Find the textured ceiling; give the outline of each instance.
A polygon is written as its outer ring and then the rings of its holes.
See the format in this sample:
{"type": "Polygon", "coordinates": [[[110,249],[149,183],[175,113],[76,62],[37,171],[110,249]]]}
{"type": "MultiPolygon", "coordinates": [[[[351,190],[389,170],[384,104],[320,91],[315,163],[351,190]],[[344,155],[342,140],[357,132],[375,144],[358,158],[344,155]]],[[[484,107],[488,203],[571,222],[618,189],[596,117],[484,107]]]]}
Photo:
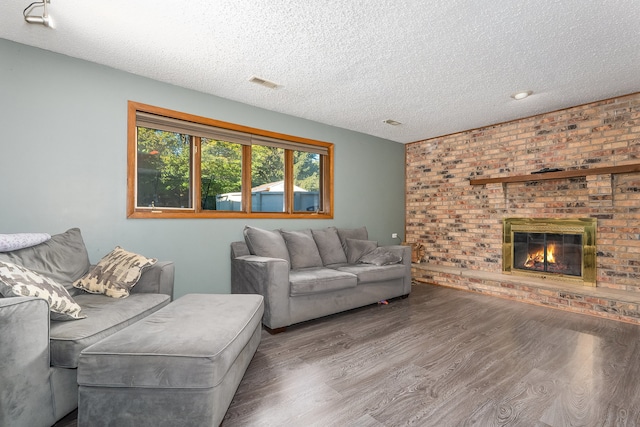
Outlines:
{"type": "Polygon", "coordinates": [[[640,0],[493,0],[489,1],[463,0],[135,0],[81,1],[51,0],[49,10],[55,28],[26,24],[21,13],[30,1],[4,0],[0,4],[0,37],[240,102],[404,143],[492,124],[606,98],[640,91],[640,0]],[[254,75],[281,85],[271,90],[248,81],[254,75]],[[527,99],[516,101],[509,96],[525,89],[535,93],[527,99]],[[387,118],[403,123],[397,127],[383,123],[387,118]]]}

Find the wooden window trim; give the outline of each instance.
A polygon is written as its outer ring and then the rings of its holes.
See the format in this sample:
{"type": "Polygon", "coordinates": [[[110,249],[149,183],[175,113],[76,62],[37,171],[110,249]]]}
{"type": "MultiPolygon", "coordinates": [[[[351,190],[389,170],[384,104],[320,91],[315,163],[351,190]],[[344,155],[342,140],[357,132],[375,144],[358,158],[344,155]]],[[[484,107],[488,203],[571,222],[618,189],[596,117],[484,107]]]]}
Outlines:
{"type": "Polygon", "coordinates": [[[205,218],[316,219],[332,219],[334,214],[334,199],[333,195],[334,183],[334,144],[330,143],[248,127],[136,102],[129,100],[127,116],[127,137],[128,141],[127,156],[127,218],[205,218]],[[327,155],[321,155],[321,173],[320,192],[322,212],[295,212],[293,205],[293,152],[285,149],[285,199],[287,203],[283,212],[251,212],[251,145],[243,145],[242,170],[242,205],[240,211],[220,211],[202,210],[200,204],[201,195],[198,187],[194,187],[199,180],[200,174],[200,138],[196,136],[192,142],[192,168],[191,185],[193,204],[193,209],[149,208],[136,207],[136,177],[137,141],[136,112],[143,112],[244,133],[321,148],[326,151],[327,155]]]}

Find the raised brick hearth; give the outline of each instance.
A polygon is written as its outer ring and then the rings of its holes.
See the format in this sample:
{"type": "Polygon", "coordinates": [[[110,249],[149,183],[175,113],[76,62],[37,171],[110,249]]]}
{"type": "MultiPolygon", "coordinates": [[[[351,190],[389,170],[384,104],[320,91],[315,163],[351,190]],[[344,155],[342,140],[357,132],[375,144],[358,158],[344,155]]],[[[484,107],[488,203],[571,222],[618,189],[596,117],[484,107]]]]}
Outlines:
{"type": "Polygon", "coordinates": [[[519,120],[408,144],[406,148],[406,241],[424,243],[428,259],[413,270],[415,280],[464,289],[549,306],[640,323],[638,304],[640,300],[640,172],[609,173],[556,179],[471,185],[470,180],[527,175],[543,168],[560,168],[564,170],[589,169],[640,163],[640,93],[621,97],[519,120]],[[548,282],[502,274],[502,220],[506,217],[554,218],[597,217],[597,288],[582,289],[572,284],[548,282]]]}
{"type": "Polygon", "coordinates": [[[413,279],[416,283],[436,284],[513,300],[539,305],[626,322],[640,324],[640,292],[633,292],[604,288],[598,288],[534,278],[450,267],[446,267],[425,263],[423,264],[414,264],[412,269],[413,279]]]}

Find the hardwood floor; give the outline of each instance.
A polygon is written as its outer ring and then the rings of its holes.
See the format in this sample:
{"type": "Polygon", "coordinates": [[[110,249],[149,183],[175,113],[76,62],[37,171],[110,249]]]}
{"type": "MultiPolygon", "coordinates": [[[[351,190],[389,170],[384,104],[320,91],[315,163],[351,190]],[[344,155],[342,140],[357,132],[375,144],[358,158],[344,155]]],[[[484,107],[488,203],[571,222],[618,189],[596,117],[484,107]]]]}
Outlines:
{"type": "MultiPolygon", "coordinates": [[[[440,287],[421,284],[414,286],[410,298],[393,300],[387,305],[375,305],[289,327],[285,333],[270,335],[264,330],[261,343],[244,377],[223,422],[222,427],[249,426],[518,426],[640,426],[640,326],[622,323],[440,287]]],[[[73,419],[64,426],[76,426],[73,419]]]]}
{"type": "Polygon", "coordinates": [[[223,426],[394,426],[406,425],[429,426],[640,426],[640,327],[436,286],[415,285],[409,299],[392,301],[389,305],[372,306],[291,327],[285,333],[273,336],[263,333],[262,342],[228,410],[223,426]]]}

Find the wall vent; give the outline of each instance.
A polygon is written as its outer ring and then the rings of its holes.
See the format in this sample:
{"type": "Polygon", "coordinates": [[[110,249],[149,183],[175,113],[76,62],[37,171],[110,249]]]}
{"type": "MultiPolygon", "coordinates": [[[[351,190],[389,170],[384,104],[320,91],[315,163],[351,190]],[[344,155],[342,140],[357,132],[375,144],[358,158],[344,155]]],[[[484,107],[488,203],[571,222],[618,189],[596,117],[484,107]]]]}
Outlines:
{"type": "Polygon", "coordinates": [[[275,89],[281,86],[273,82],[254,76],[253,76],[248,80],[253,83],[258,84],[271,89],[275,89]]]}

